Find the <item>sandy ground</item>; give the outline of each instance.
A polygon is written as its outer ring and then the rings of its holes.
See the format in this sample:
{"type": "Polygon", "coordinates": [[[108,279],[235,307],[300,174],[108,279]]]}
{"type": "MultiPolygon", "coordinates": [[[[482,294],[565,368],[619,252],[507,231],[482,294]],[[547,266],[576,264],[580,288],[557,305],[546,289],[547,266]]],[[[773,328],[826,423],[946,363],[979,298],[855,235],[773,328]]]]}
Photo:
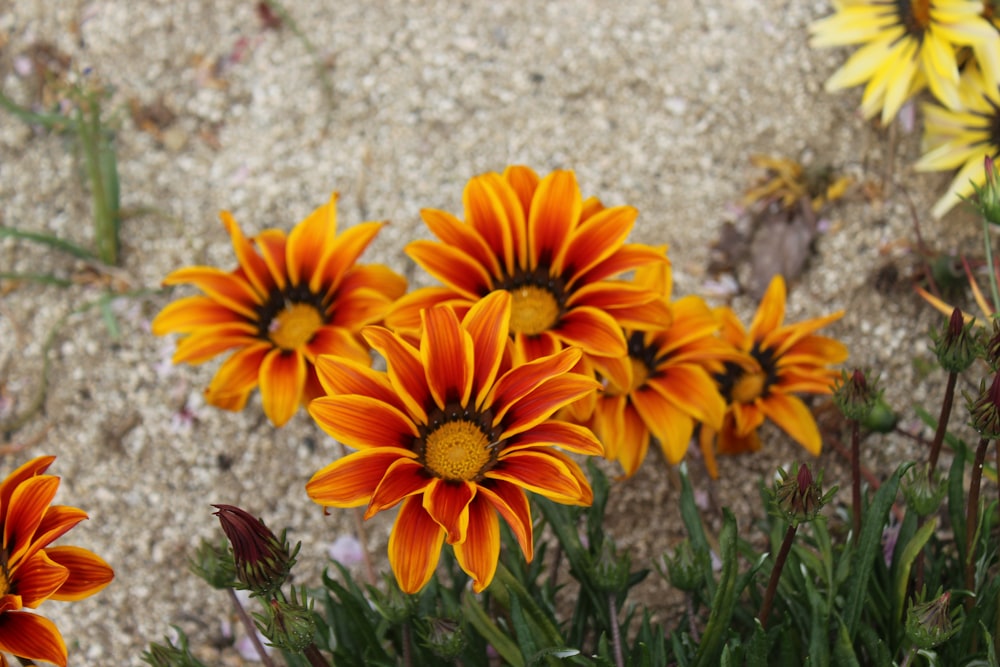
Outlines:
{"type": "MultiPolygon", "coordinates": [[[[906,287],[915,263],[912,203],[929,246],[977,252],[976,226],[960,212],[937,224],[924,213],[946,185],[946,176],[912,174],[920,132],[878,131],[857,117],[858,91],[828,96],[821,85],[845,52],[808,50],[805,26],[831,9],[819,0],[678,0],[668,3],[468,1],[287,2],[286,8],[316,51],[311,52],[289,27],[267,28],[251,0],[109,2],[0,0],[0,84],[7,95],[28,104],[41,99],[29,62],[41,49],[64,56],[70,73],[111,87],[124,208],[139,212],[123,224],[123,266],[114,283],[149,294],[112,302],[121,335],[113,337],[95,306],[102,294],[84,264],[22,241],[0,240],[0,270],[52,273],[82,282],[68,289],[4,282],[0,304],[0,385],[4,420],[29,407],[43,370],[42,341],[57,326],[44,408],[21,428],[0,434],[7,444],[38,442],[3,460],[3,471],[44,452],[59,455],[53,470],[64,478],[58,502],[83,507],[91,516],[66,541],[90,548],[114,564],[117,580],[100,595],[78,604],[45,604],[68,640],[72,665],[139,665],[141,649],[179,624],[208,662],[241,664],[233,649],[212,649],[230,615],[227,600],[188,574],[185,559],[201,538],[219,535],[210,502],[241,504],[302,543],[303,580],[322,569],[330,543],[351,528],[348,512],[327,516],[305,496],[303,485],[314,471],[337,456],[336,445],[301,413],[279,432],[263,421],[258,399],[238,415],[204,407],[198,397],[217,366],[170,367],[171,342],[151,336],[148,321],[171,297],[155,291],[170,269],[199,262],[232,267],[232,252],[216,212],[230,209],[248,232],[292,225],[339,189],[341,225],[379,218],[391,221],[364,258],[404,271],[414,285],[430,284],[401,252],[407,241],[428,235],[417,213],[425,206],[460,212],[462,187],[469,177],[514,163],[576,170],[584,193],[641,210],[632,240],[670,244],[678,295],[705,290],[708,247],[755,173],[747,161],[753,153],[775,153],[849,172],[859,183],[831,213],[808,270],[791,288],[789,314],[794,319],[847,309],[833,331],[852,347],[852,364],[880,368],[891,399],[902,407],[940,394],[941,379],[918,370],[929,357],[925,334],[934,316],[906,287]],[[161,112],[145,130],[129,110],[129,101],[161,112]],[[887,265],[899,281],[874,280],[887,265]]],[[[0,222],[91,244],[89,200],[71,143],[0,112],[0,222]]],[[[677,490],[654,457],[634,479],[615,488],[613,533],[645,565],[678,538],[677,490]]],[[[807,455],[776,433],[761,456],[724,461],[712,495],[747,520],[754,512],[758,478],[807,455]]],[[[906,439],[869,440],[868,462],[881,474],[906,454],[906,439]]],[[[382,558],[391,516],[371,521],[371,549],[382,558]]],[[[733,304],[748,317],[756,303],[738,296],[733,304]]],[[[841,467],[837,456],[824,455],[831,480],[841,467]]]]}

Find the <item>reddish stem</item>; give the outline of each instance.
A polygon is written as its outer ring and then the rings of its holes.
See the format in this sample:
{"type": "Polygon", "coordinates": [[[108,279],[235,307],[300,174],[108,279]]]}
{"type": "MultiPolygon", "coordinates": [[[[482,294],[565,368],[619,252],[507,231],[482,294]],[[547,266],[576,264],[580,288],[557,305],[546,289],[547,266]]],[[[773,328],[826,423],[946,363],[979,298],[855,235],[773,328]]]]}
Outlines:
{"type": "MultiPolygon", "coordinates": [[[[990,441],[988,438],[982,438],[977,448],[971,476],[966,519],[966,552],[965,575],[965,588],[969,591],[975,593],[975,535],[978,524],[979,497],[983,470],[987,447],[990,441]]],[[[974,594],[965,598],[966,609],[971,610],[975,601],[974,594]]]]}
{"type": "Polygon", "coordinates": [[[928,478],[930,478],[936,468],[940,452],[944,439],[953,403],[956,383],[958,375],[956,372],[949,372],[945,393],[937,426],[928,461],[928,478]]]}
{"type": "Polygon", "coordinates": [[[767,622],[773,603],[780,577],[792,545],[797,528],[797,524],[792,524],[787,528],[786,533],[773,567],[759,615],[759,619],[763,628],[767,628],[767,622]]]}

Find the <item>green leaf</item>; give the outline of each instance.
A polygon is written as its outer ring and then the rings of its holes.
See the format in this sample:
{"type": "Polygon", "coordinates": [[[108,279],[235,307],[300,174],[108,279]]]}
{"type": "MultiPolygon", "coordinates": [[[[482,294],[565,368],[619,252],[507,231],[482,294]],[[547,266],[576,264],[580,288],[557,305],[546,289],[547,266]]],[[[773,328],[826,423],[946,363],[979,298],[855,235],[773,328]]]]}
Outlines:
{"type": "MultiPolygon", "coordinates": [[[[686,464],[682,463],[679,467],[679,471],[682,484],[680,503],[681,518],[687,529],[694,553],[708,555],[711,550],[704,528],[701,516],[694,499],[692,487],[686,469],[686,464]]],[[[707,594],[712,597],[715,593],[715,583],[711,567],[711,562],[709,558],[705,558],[698,561],[704,563],[704,581],[706,582],[707,594]]]]}
{"type": "Polygon", "coordinates": [[[916,532],[911,540],[906,544],[901,553],[895,560],[893,564],[896,571],[894,611],[894,620],[901,620],[904,612],[907,588],[909,584],[911,567],[913,563],[937,528],[938,518],[932,515],[916,532]]]}
{"type": "Polygon", "coordinates": [[[838,667],[860,667],[857,657],[855,653],[848,627],[841,621],[839,625],[835,641],[833,654],[834,662],[838,667]]]}
{"type": "Polygon", "coordinates": [[[6,237],[35,242],[48,246],[54,249],[88,261],[97,261],[97,257],[89,251],[73,243],[49,234],[25,231],[12,227],[4,226],[0,225],[0,238],[6,237]]]}
{"type": "Polygon", "coordinates": [[[964,563],[966,559],[965,551],[966,539],[965,514],[965,500],[964,483],[965,461],[964,452],[956,450],[954,455],[948,478],[948,513],[955,541],[960,557],[958,561],[964,563]]]}
{"type": "Polygon", "coordinates": [[[524,659],[520,650],[516,644],[507,633],[503,632],[487,614],[471,591],[466,591],[463,597],[462,606],[464,617],[473,627],[496,651],[505,664],[515,667],[525,667],[524,659]]]}
{"type": "Polygon", "coordinates": [[[717,665],[724,645],[738,592],[736,584],[738,572],[737,533],[736,519],[728,509],[723,509],[723,525],[720,535],[720,543],[722,566],[717,588],[712,600],[711,611],[698,651],[695,666],[702,667],[717,665]]]}
{"type": "Polygon", "coordinates": [[[769,667],[768,657],[769,649],[769,644],[766,632],[758,619],[754,619],[755,624],[753,633],[746,649],[746,667],[769,667]]]}

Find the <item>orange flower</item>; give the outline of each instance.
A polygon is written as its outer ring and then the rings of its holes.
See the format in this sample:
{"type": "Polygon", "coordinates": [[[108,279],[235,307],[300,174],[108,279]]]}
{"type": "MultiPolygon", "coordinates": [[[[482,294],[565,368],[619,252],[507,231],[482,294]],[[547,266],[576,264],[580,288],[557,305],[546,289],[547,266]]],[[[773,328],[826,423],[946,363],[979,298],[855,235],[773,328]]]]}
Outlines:
{"type": "Polygon", "coordinates": [[[843,316],[843,311],[793,324],[784,325],[786,290],[783,278],[778,274],[772,280],[747,331],[734,313],[728,308],[722,308],[722,337],[745,356],[742,362],[726,361],[715,377],[728,404],[721,429],[713,429],[706,424],[701,426],[700,443],[708,469],[713,478],[717,477],[715,453],[736,454],[761,449],[757,430],[767,417],[813,455],[818,455],[822,446],[820,433],[809,408],[794,393],[829,394],[838,375],[827,366],[845,361],[849,353],[841,342],[812,333],[843,316]]]}
{"type": "Polygon", "coordinates": [[[407,245],[407,254],[446,286],[420,289],[402,298],[385,321],[396,330],[417,330],[423,308],[444,302],[454,306],[460,318],[470,306],[494,291],[508,291],[512,296],[510,331],[515,363],[541,358],[569,346],[579,347],[587,357],[623,357],[628,351],[622,328],[643,330],[654,328],[670,314],[655,294],[636,285],[607,279],[649,264],[666,261],[661,252],[640,244],[624,244],[638,213],[628,205],[606,209],[597,199],[583,200],[573,171],[557,171],[541,179],[528,167],[511,166],[502,174],[488,173],[472,179],[464,189],[465,222],[439,209],[421,211],[425,222],[440,241],[418,240],[407,245]]]}
{"type": "Polygon", "coordinates": [[[204,295],[184,297],[168,305],[152,322],[153,334],[181,333],[173,362],[199,364],[229,349],[237,349],[221,366],[204,394],[208,403],[224,409],[241,410],[253,390],[259,385],[264,411],[275,426],[282,426],[293,416],[299,405],[322,393],[313,367],[318,354],[338,354],[367,364],[371,357],[357,334],[363,326],[381,320],[393,300],[405,292],[405,280],[383,265],[362,266],[354,264],[383,224],[369,221],[336,235],[336,193],[327,204],[319,207],[287,235],[279,229],[268,229],[248,240],[228,211],[220,215],[231,238],[239,266],[233,272],[203,265],[174,270],[164,281],[165,285],[191,283],[203,291],[204,295]]]}
{"type": "Polygon", "coordinates": [[[551,419],[552,413],[599,386],[595,380],[569,371],[581,356],[577,349],[567,349],[526,364],[512,366],[508,338],[512,297],[502,289],[476,302],[461,321],[450,306],[432,306],[422,314],[424,324],[417,346],[382,327],[367,327],[362,335],[386,360],[387,372],[378,372],[349,359],[321,356],[317,366],[320,381],[330,395],[313,400],[308,409],[327,434],[358,450],[318,471],[307,485],[308,496],[321,505],[336,507],[368,506],[366,518],[402,502],[389,542],[389,560],[401,589],[409,593],[419,591],[433,576],[445,538],[453,547],[458,563],[473,579],[477,593],[490,584],[495,573],[500,547],[498,513],[508,522],[527,560],[533,557],[532,521],[525,489],[564,504],[586,505],[592,502],[592,490],[577,463],[552,445],[580,454],[601,455],[602,448],[588,428],[551,419]]]}
{"type": "MultiPolygon", "coordinates": [[[[59,486],[59,477],[43,474],[56,457],[48,456],[34,459],[11,473],[0,485],[0,522],[4,528],[0,563],[0,651],[25,659],[46,661],[64,667],[67,663],[67,648],[60,632],[52,621],[27,609],[34,609],[47,599],[70,601],[82,599],[102,590],[113,578],[113,571],[102,559],[85,549],[70,546],[48,547],[51,543],[88,516],[78,508],[50,504],[59,486]]],[[[7,667],[9,661],[0,653],[0,667],[7,667]]]]}
{"type": "Polygon", "coordinates": [[[697,422],[705,422],[713,428],[720,429],[726,405],[708,368],[708,364],[734,357],[731,347],[717,337],[719,321],[700,297],[688,296],[670,303],[671,281],[669,264],[639,269],[636,273],[635,282],[655,291],[667,304],[671,315],[660,330],[644,332],[627,330],[628,356],[594,361],[605,383],[589,424],[604,444],[606,458],[619,461],[627,477],[633,475],[644,460],[652,437],[657,439],[668,462],[675,464],[684,457],[697,422]]]}

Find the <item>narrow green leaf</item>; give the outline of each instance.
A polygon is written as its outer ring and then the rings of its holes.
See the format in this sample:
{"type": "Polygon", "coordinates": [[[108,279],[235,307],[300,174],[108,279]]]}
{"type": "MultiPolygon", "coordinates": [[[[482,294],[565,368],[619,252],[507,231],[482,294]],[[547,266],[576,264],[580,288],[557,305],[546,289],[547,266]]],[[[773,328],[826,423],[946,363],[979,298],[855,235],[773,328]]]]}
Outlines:
{"type": "Polygon", "coordinates": [[[723,513],[723,525],[720,535],[720,543],[722,567],[715,595],[713,597],[709,618],[698,650],[695,667],[705,667],[718,664],[728,631],[737,595],[736,583],[738,572],[737,534],[736,519],[727,508],[723,513]]]}
{"type": "Polygon", "coordinates": [[[906,592],[909,582],[912,565],[915,560],[937,528],[938,524],[938,517],[932,515],[917,531],[905,546],[893,565],[896,570],[894,610],[894,619],[901,620],[905,609],[906,592]]]}
{"type": "Polygon", "coordinates": [[[857,657],[855,653],[848,627],[841,621],[839,624],[834,646],[833,656],[835,663],[838,667],[860,667],[857,657]]]}
{"type": "Polygon", "coordinates": [[[502,631],[487,614],[470,590],[463,595],[462,606],[464,617],[473,627],[496,651],[505,664],[515,667],[525,667],[524,659],[516,643],[510,638],[508,634],[502,631]]]}
{"type": "Polygon", "coordinates": [[[746,649],[746,667],[769,667],[768,657],[769,649],[769,645],[767,634],[764,630],[758,619],[754,619],[755,627],[752,635],[746,649]]]}
{"type": "Polygon", "coordinates": [[[947,482],[948,486],[948,512],[951,525],[954,535],[954,540],[959,552],[959,562],[966,562],[966,556],[965,496],[964,485],[965,459],[963,451],[955,451],[947,482]]]}
{"type": "Polygon", "coordinates": [[[62,279],[50,274],[23,273],[11,272],[0,272],[0,280],[6,279],[16,281],[31,282],[59,287],[69,287],[73,285],[72,280],[62,279]]]}
{"type": "Polygon", "coordinates": [[[96,261],[97,257],[89,251],[71,242],[59,238],[53,235],[41,233],[24,231],[16,228],[0,225],[0,238],[8,237],[23,240],[27,240],[43,244],[59,251],[67,253],[84,260],[92,261],[96,261]]]}
{"type": "MultiPolygon", "coordinates": [[[[700,513],[694,500],[693,491],[687,472],[686,463],[681,462],[679,469],[682,486],[680,498],[680,506],[681,518],[687,529],[694,553],[708,555],[711,550],[704,528],[700,513]]],[[[716,586],[711,568],[710,558],[704,558],[697,561],[703,563],[704,577],[708,596],[714,596],[716,586]]]]}

